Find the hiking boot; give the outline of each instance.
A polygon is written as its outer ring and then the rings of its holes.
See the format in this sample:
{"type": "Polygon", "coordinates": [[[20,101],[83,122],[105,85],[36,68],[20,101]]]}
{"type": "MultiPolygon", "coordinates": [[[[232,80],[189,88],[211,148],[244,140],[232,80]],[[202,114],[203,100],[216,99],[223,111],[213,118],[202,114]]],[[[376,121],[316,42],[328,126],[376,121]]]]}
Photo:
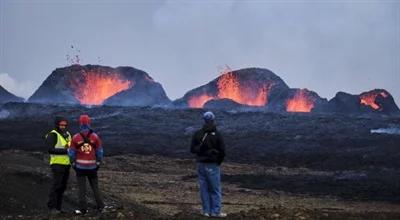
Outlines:
{"type": "Polygon", "coordinates": [[[217,214],[211,214],[211,217],[223,218],[227,217],[227,214],[222,212],[221,212],[217,214]]]}
{"type": "Polygon", "coordinates": [[[206,217],[210,217],[210,214],[208,213],[201,213],[202,216],[206,217]]]}
{"type": "Polygon", "coordinates": [[[73,212],[77,215],[83,215],[87,213],[89,211],[85,209],[78,209],[73,212]]]}

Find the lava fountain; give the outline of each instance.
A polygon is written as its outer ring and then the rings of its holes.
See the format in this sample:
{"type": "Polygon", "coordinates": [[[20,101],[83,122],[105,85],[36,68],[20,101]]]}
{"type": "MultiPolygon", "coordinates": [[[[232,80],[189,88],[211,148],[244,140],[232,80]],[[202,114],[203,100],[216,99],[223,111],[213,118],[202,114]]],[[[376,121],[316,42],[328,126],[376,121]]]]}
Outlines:
{"type": "Polygon", "coordinates": [[[266,106],[267,102],[268,93],[270,86],[253,81],[242,81],[232,72],[226,72],[218,79],[217,84],[217,91],[215,95],[205,94],[206,93],[191,96],[188,100],[189,107],[196,108],[202,108],[207,101],[215,99],[230,99],[236,102],[244,105],[255,106],[266,106]]]}
{"type": "Polygon", "coordinates": [[[130,88],[134,85],[135,82],[124,79],[122,79],[120,75],[116,73],[104,73],[94,72],[83,72],[83,78],[79,79],[75,79],[71,82],[71,86],[73,90],[75,98],[78,99],[81,104],[90,105],[100,105],[108,98],[114,95],[119,92],[126,90],[130,88]]]}
{"type": "Polygon", "coordinates": [[[221,99],[225,98],[230,99],[238,103],[246,105],[255,106],[265,106],[267,103],[267,86],[258,86],[256,83],[250,82],[246,86],[245,83],[241,83],[239,79],[231,71],[221,76],[217,83],[218,87],[218,98],[221,99]]]}
{"type": "Polygon", "coordinates": [[[289,112],[311,112],[314,106],[315,98],[309,95],[309,91],[305,89],[301,89],[297,91],[293,97],[294,98],[289,99],[286,104],[286,111],[289,112]]]}

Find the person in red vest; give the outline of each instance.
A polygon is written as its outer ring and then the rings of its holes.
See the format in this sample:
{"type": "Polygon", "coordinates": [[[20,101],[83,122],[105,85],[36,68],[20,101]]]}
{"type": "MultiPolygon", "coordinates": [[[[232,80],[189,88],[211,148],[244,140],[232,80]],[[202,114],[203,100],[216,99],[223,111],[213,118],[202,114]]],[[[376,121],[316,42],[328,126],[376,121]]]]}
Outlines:
{"type": "Polygon", "coordinates": [[[103,210],[104,206],[98,186],[98,177],[97,172],[100,167],[103,157],[103,149],[101,140],[97,134],[91,129],[90,124],[91,120],[88,115],[85,114],[80,116],[79,120],[80,126],[80,132],[74,135],[72,139],[71,146],[68,151],[71,163],[76,173],[77,181],[78,185],[79,209],[74,212],[77,214],[84,214],[87,212],[86,189],[86,179],[88,179],[90,185],[94,195],[97,205],[97,209],[100,213],[103,210]]]}

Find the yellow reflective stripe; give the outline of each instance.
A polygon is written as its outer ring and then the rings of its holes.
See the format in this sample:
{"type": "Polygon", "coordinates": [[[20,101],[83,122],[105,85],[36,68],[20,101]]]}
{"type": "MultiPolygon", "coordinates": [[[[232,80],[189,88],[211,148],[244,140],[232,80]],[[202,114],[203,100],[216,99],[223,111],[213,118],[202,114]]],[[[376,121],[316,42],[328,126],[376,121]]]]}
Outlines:
{"type": "Polygon", "coordinates": [[[70,165],[70,160],[68,156],[69,155],[51,155],[50,158],[50,162],[51,166],[53,164],[70,165]]]}

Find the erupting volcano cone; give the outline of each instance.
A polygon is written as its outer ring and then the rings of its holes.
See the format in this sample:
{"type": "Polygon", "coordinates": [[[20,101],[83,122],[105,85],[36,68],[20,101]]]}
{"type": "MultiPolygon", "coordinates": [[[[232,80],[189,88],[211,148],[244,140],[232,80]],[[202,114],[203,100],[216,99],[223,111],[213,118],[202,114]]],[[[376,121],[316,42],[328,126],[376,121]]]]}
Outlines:
{"type": "Polygon", "coordinates": [[[284,81],[272,72],[266,69],[254,68],[249,68],[233,71],[227,71],[217,78],[204,85],[187,92],[183,97],[174,101],[175,106],[180,107],[218,109],[231,110],[231,109],[246,110],[258,109],[276,112],[327,113],[335,113],[356,114],[365,113],[400,114],[400,110],[395,103],[392,96],[386,90],[378,89],[363,93],[359,95],[352,95],[342,92],[337,93],[335,97],[328,102],[328,100],[319,96],[316,92],[305,89],[294,89],[287,86],[284,81]]]}
{"type": "MultiPolygon", "coordinates": [[[[268,103],[269,97],[289,89],[287,85],[280,78],[270,71],[266,69],[254,68],[250,68],[227,72],[205,85],[192,90],[185,94],[183,98],[176,100],[174,104],[181,107],[202,108],[204,104],[212,100],[217,100],[228,99],[240,105],[237,106],[255,106],[259,107],[266,106],[268,103]]],[[[218,103],[223,105],[229,103],[225,101],[223,102],[213,102],[213,106],[217,107],[218,103]]]]}
{"type": "Polygon", "coordinates": [[[391,114],[396,114],[400,113],[400,111],[398,107],[395,103],[393,98],[390,93],[385,90],[381,89],[377,89],[362,93],[358,96],[360,101],[359,102],[363,111],[384,112],[382,113],[391,114]],[[364,109],[367,108],[366,110],[364,109]]]}
{"type": "Polygon", "coordinates": [[[166,105],[170,103],[161,85],[153,80],[148,74],[140,70],[135,69],[131,67],[122,67],[114,68],[95,65],[88,65],[84,66],[74,65],[73,66],[57,69],[48,77],[34,94],[29,98],[29,102],[50,103],[55,103],[93,105],[99,105],[103,104],[114,105],[142,106],[151,105],[166,105]]]}
{"type": "Polygon", "coordinates": [[[335,97],[330,100],[328,104],[323,111],[326,112],[331,112],[351,114],[370,113],[381,113],[389,115],[395,115],[400,114],[400,111],[393,98],[390,93],[385,90],[381,89],[377,89],[362,93],[358,95],[353,95],[346,93],[342,92],[338,92],[335,97]]]}
{"type": "Polygon", "coordinates": [[[359,95],[360,99],[360,102],[362,105],[369,106],[375,110],[380,110],[384,107],[379,103],[379,98],[383,99],[388,98],[389,95],[385,92],[387,91],[369,91],[371,92],[366,92],[359,95]]]}

